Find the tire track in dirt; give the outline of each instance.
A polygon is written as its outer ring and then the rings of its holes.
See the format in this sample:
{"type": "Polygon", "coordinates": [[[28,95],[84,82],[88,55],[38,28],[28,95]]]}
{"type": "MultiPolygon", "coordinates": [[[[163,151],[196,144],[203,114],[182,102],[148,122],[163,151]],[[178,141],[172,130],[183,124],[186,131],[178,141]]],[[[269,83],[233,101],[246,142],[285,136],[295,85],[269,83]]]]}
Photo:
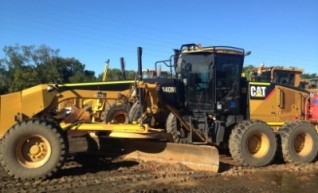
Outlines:
{"type": "Polygon", "coordinates": [[[27,181],[25,182],[13,179],[4,175],[3,169],[0,176],[1,180],[0,192],[12,193],[21,192],[78,192],[90,187],[107,186],[107,191],[114,192],[126,192],[135,189],[143,189],[149,186],[149,184],[155,187],[158,185],[168,185],[174,183],[185,182],[190,180],[203,178],[211,175],[211,173],[205,172],[195,172],[182,165],[167,165],[159,164],[154,162],[137,164],[134,162],[121,161],[112,163],[91,163],[84,166],[71,160],[70,162],[66,163],[58,175],[51,179],[40,181],[27,181]]]}
{"type": "Polygon", "coordinates": [[[174,192],[176,185],[192,184],[204,180],[212,180],[221,177],[225,177],[242,176],[259,172],[275,172],[284,171],[300,173],[318,172],[318,161],[310,164],[303,164],[299,163],[293,164],[287,164],[275,163],[267,167],[255,168],[236,166],[231,158],[227,156],[221,156],[221,162],[220,173],[215,174],[207,172],[194,171],[180,164],[161,164],[154,162],[143,162],[116,160],[111,162],[107,159],[102,158],[86,157],[86,159],[81,159],[77,160],[71,159],[65,164],[60,172],[52,178],[44,181],[22,181],[14,180],[6,175],[4,171],[0,168],[0,192],[12,193],[21,192],[93,192],[148,192],[174,192]]]}

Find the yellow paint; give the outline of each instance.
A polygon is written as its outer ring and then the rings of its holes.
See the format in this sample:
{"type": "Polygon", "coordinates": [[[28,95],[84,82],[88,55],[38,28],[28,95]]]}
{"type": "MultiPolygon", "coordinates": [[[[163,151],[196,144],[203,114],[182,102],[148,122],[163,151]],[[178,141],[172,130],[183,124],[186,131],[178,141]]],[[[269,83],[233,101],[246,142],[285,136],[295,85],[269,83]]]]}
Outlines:
{"type": "Polygon", "coordinates": [[[82,123],[71,125],[73,124],[66,124],[62,122],[60,125],[61,128],[67,130],[87,131],[107,131],[126,132],[143,133],[147,133],[148,131],[148,126],[141,126],[138,124],[115,124],[95,123],[82,123]]]}
{"type": "Polygon", "coordinates": [[[257,85],[270,86],[271,83],[261,82],[251,82],[248,84],[253,85],[257,85]]]}

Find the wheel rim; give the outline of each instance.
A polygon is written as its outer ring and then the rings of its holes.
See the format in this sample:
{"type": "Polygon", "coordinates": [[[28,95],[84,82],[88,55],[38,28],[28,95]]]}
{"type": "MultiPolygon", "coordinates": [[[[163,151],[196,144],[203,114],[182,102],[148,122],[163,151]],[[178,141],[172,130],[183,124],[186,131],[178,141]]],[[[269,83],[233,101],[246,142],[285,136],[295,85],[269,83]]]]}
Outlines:
{"type": "Polygon", "coordinates": [[[253,157],[258,158],[264,157],[267,153],[270,145],[268,136],[263,133],[259,132],[257,133],[252,134],[248,137],[247,144],[247,148],[249,152],[253,157]]]}
{"type": "Polygon", "coordinates": [[[112,123],[126,123],[127,119],[127,113],[125,112],[119,112],[115,113],[112,119],[112,123]]]}
{"type": "Polygon", "coordinates": [[[311,136],[307,133],[300,133],[295,137],[294,144],[295,151],[299,156],[303,157],[309,155],[312,150],[313,144],[313,140],[311,136]]]}
{"type": "Polygon", "coordinates": [[[16,147],[16,155],[19,163],[25,167],[30,168],[37,168],[43,165],[49,160],[51,153],[52,150],[50,144],[47,139],[42,136],[37,135],[34,135],[26,137],[19,141],[16,147]]]}

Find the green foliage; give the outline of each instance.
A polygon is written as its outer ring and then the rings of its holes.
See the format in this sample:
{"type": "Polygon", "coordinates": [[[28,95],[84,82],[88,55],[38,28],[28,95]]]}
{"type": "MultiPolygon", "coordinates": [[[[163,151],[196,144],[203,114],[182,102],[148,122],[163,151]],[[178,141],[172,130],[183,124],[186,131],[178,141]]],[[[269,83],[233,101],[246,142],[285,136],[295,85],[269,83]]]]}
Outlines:
{"type": "Polygon", "coordinates": [[[0,93],[4,93],[8,90],[9,84],[9,80],[7,71],[4,65],[3,66],[4,60],[0,60],[0,93]]]}
{"type": "Polygon", "coordinates": [[[250,81],[252,77],[252,73],[251,75],[252,69],[255,69],[256,67],[252,65],[248,65],[248,66],[243,67],[243,72],[245,76],[247,79],[248,80],[250,81]]]}
{"type": "Polygon", "coordinates": [[[22,46],[16,45],[14,46],[5,46],[3,50],[5,57],[0,60],[0,94],[17,91],[42,83],[46,83],[58,81],[64,83],[87,82],[96,81],[95,73],[93,71],[85,70],[85,65],[76,59],[74,58],[64,58],[59,56],[59,50],[54,50],[44,45],[38,47],[34,46],[22,46]]]}
{"type": "MultiPolygon", "coordinates": [[[[122,74],[120,69],[115,68],[113,69],[108,69],[106,81],[121,80],[122,80],[122,74]]],[[[129,71],[125,71],[126,79],[129,80],[134,80],[136,76],[136,72],[131,70],[129,71]]],[[[98,81],[102,81],[103,73],[100,73],[98,77],[98,81]]]]}
{"type": "Polygon", "coordinates": [[[309,74],[307,73],[303,73],[305,74],[302,74],[302,79],[309,79],[314,78],[318,78],[318,75],[315,73],[309,74]]]}

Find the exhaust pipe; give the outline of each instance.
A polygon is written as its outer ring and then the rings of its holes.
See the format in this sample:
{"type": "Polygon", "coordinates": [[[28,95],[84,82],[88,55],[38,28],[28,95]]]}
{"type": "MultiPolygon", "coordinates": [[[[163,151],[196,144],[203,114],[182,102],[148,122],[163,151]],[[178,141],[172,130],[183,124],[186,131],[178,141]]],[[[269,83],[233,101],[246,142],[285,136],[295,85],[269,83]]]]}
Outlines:
{"type": "Polygon", "coordinates": [[[122,76],[122,80],[126,80],[125,69],[125,62],[123,57],[120,58],[121,70],[122,76]]]}
{"type": "MultiPolygon", "coordinates": [[[[142,75],[142,49],[143,48],[139,47],[137,49],[138,66],[138,74],[137,74],[139,82],[141,82],[143,80],[142,75]]],[[[143,103],[142,105],[143,97],[142,88],[139,87],[138,89],[139,95],[139,107],[140,115],[142,115],[143,111],[143,103]]],[[[140,123],[142,126],[142,121],[140,123]]]]}

